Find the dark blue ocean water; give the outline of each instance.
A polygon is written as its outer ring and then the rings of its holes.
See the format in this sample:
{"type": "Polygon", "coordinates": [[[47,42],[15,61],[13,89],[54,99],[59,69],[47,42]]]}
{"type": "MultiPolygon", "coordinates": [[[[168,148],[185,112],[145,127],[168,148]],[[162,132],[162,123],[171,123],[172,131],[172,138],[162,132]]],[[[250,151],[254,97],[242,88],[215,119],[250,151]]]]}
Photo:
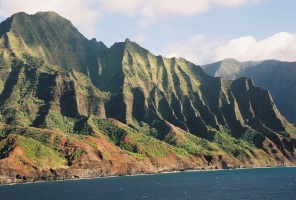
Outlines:
{"type": "Polygon", "coordinates": [[[267,169],[253,169],[212,171],[184,172],[165,174],[103,178],[72,181],[64,181],[14,185],[4,186],[0,187],[0,200],[18,200],[51,199],[55,200],[64,199],[78,200],[107,199],[180,199],[221,199],[226,200],[233,199],[237,200],[242,199],[269,199],[280,200],[278,199],[289,200],[296,199],[296,168],[271,168],[267,169]]]}

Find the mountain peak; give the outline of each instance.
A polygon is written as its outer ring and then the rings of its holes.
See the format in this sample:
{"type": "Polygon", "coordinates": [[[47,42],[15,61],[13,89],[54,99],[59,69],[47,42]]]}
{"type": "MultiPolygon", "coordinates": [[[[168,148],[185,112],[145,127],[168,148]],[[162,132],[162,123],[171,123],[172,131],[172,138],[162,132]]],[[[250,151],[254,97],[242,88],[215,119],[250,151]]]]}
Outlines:
{"type": "Polygon", "coordinates": [[[52,21],[59,20],[66,21],[72,25],[72,22],[58,14],[58,13],[51,11],[49,11],[43,12],[40,11],[34,14],[28,14],[24,12],[19,12],[11,16],[11,17],[14,21],[21,20],[21,21],[28,20],[32,20],[41,19],[47,21],[52,21]]]}
{"type": "Polygon", "coordinates": [[[38,12],[35,14],[31,15],[24,12],[20,12],[15,14],[8,18],[0,24],[0,38],[6,33],[13,29],[14,32],[18,32],[18,29],[28,29],[32,27],[26,27],[27,23],[30,22],[39,24],[38,20],[39,21],[43,21],[43,23],[47,23],[45,22],[51,23],[55,20],[67,22],[69,26],[73,26],[71,22],[68,20],[62,17],[56,13],[52,11],[47,11],[49,12],[38,12]]]}
{"type": "Polygon", "coordinates": [[[239,63],[239,61],[233,58],[226,58],[222,60],[221,63],[226,63],[224,62],[229,63],[239,63]]]}
{"type": "Polygon", "coordinates": [[[95,40],[89,40],[82,35],[72,23],[72,22],[62,17],[58,14],[50,11],[51,12],[40,12],[30,15],[23,12],[17,13],[0,24],[0,38],[6,35],[1,41],[2,45],[10,49],[19,59],[23,59],[23,54],[26,53],[33,57],[41,58],[46,63],[57,68],[67,70],[74,69],[85,74],[90,74],[92,80],[96,80],[98,75],[97,71],[98,65],[97,57],[103,54],[107,48],[102,42],[98,42],[95,40]]]}
{"type": "Polygon", "coordinates": [[[46,12],[42,11],[37,12],[35,15],[42,15],[55,16],[60,16],[61,17],[59,14],[53,11],[44,11],[46,12]]]}
{"type": "Polygon", "coordinates": [[[128,38],[126,38],[124,42],[124,43],[126,46],[129,45],[135,46],[139,46],[136,42],[132,41],[128,38]]]}
{"type": "Polygon", "coordinates": [[[43,16],[48,18],[51,17],[56,17],[61,18],[65,20],[70,21],[68,20],[57,13],[53,11],[40,11],[34,14],[29,14],[25,12],[19,12],[11,16],[14,18],[15,17],[23,16],[21,17],[28,16],[26,17],[39,16],[37,17],[43,16]]]}
{"type": "MultiPolygon", "coordinates": [[[[20,25],[27,25],[25,24],[19,24],[29,22],[36,23],[38,26],[41,23],[49,25],[52,23],[55,23],[52,25],[56,25],[57,23],[58,22],[64,26],[70,26],[75,29],[78,30],[73,26],[72,22],[65,18],[64,18],[55,12],[51,11],[46,11],[48,12],[38,12],[35,14],[28,14],[24,12],[20,12],[15,14],[12,16],[13,20],[13,21],[17,27],[20,25]]],[[[33,28],[31,27],[21,27],[24,28],[33,28]]]]}

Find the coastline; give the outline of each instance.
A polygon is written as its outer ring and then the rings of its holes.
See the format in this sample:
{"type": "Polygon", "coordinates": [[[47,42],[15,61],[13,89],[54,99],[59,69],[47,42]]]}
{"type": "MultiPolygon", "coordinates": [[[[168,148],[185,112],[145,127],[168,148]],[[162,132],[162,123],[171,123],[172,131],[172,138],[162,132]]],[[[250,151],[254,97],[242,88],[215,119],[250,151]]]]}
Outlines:
{"type": "Polygon", "coordinates": [[[88,180],[92,179],[113,178],[125,177],[142,176],[156,175],[163,174],[186,173],[187,172],[208,172],[219,171],[240,170],[244,170],[261,169],[265,169],[286,168],[296,168],[296,165],[281,165],[283,166],[279,166],[251,167],[242,167],[234,168],[222,169],[224,168],[218,169],[214,169],[216,168],[210,169],[186,169],[167,171],[161,171],[153,173],[144,173],[128,174],[109,175],[105,175],[94,177],[85,177],[60,179],[44,180],[27,181],[10,183],[0,183],[0,187],[5,186],[11,186],[16,185],[41,183],[50,182],[56,182],[71,181],[88,180]]]}

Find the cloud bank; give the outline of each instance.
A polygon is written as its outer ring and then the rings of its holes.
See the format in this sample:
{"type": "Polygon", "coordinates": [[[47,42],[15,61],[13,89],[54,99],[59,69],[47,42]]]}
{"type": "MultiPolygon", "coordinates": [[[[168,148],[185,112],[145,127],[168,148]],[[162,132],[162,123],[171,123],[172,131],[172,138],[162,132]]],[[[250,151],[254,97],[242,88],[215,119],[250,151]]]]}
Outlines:
{"type": "Polygon", "coordinates": [[[188,39],[178,42],[167,45],[163,50],[163,54],[169,57],[183,57],[197,64],[205,64],[221,60],[225,58],[234,58],[240,61],[259,60],[274,59],[286,61],[296,61],[296,46],[293,44],[296,44],[296,34],[293,34],[284,32],[280,32],[269,37],[258,41],[252,36],[246,36],[228,40],[222,39],[216,39],[207,37],[203,35],[196,35],[188,39]]]}
{"type": "Polygon", "coordinates": [[[248,4],[254,4],[259,3],[263,0],[197,0],[161,0],[163,1],[155,0],[131,0],[127,1],[117,0],[105,0],[102,4],[105,11],[116,12],[131,16],[138,16],[141,18],[139,23],[143,26],[147,26],[152,23],[156,21],[157,19],[166,18],[174,16],[188,16],[197,15],[205,12],[215,7],[235,7],[242,6],[248,4]]]}
{"type": "Polygon", "coordinates": [[[25,12],[29,14],[33,14],[39,11],[54,11],[73,22],[75,26],[77,26],[82,33],[88,37],[93,37],[95,34],[95,23],[108,13],[113,13],[120,14],[131,17],[135,17],[139,19],[139,24],[143,27],[149,26],[152,23],[159,19],[172,17],[173,16],[180,16],[197,15],[207,11],[215,7],[236,7],[248,4],[252,4],[260,2],[264,0],[187,0],[161,0],[163,1],[155,0],[130,0],[126,1],[122,0],[41,0],[0,0],[0,16],[4,17],[8,17],[13,14],[19,12],[25,12]]]}

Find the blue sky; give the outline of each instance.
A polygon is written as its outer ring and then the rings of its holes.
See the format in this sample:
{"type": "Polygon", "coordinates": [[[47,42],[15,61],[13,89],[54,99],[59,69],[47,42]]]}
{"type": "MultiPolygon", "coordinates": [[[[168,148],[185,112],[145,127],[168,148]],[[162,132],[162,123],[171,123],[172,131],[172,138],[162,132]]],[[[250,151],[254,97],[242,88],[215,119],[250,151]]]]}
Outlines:
{"type": "Polygon", "coordinates": [[[296,0],[161,0],[46,0],[0,0],[0,19],[2,20],[17,12],[26,12],[31,15],[39,11],[54,11],[68,19],[88,38],[94,38],[105,43],[109,48],[115,42],[120,42],[128,38],[157,55],[161,54],[168,57],[183,57],[197,64],[204,64],[231,57],[240,61],[253,60],[276,59],[288,61],[296,61],[296,0]]]}

